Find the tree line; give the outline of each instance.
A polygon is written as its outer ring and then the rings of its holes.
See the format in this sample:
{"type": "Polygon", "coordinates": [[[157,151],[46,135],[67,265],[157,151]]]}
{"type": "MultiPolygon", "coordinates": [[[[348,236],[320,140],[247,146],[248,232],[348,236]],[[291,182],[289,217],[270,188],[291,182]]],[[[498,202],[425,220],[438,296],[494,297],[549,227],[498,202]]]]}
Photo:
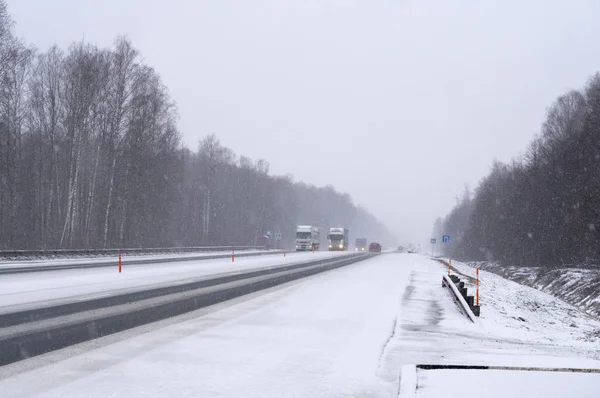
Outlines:
{"type": "Polygon", "coordinates": [[[75,42],[66,51],[55,46],[41,53],[17,37],[4,0],[0,0],[0,249],[57,248],[97,248],[226,245],[260,245],[266,230],[281,231],[289,243],[294,239],[296,223],[330,226],[340,223],[390,243],[393,239],[385,227],[365,209],[355,205],[348,195],[338,193],[331,187],[320,188],[293,182],[291,178],[269,175],[269,165],[265,160],[253,161],[221,145],[216,135],[211,134],[201,140],[195,152],[183,146],[177,124],[177,109],[158,73],[142,61],[141,55],[127,38],[118,37],[110,49],[75,42]]]}
{"type": "Polygon", "coordinates": [[[437,220],[434,226],[434,234],[449,233],[454,239],[449,249],[449,254],[464,260],[490,260],[512,265],[558,266],[568,264],[598,264],[600,260],[600,74],[594,74],[581,90],[572,90],[561,96],[548,108],[547,115],[540,132],[521,156],[508,164],[494,162],[489,173],[482,181],[473,194],[467,189],[448,216],[437,220]]]}

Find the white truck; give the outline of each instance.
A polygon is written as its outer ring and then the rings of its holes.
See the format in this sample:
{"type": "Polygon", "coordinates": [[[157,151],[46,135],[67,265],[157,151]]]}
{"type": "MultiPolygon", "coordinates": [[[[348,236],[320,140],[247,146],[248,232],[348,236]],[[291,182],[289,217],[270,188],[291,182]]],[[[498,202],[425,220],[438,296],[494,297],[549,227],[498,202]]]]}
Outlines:
{"type": "Polygon", "coordinates": [[[328,237],[329,243],[329,251],[347,251],[349,246],[349,230],[345,228],[341,227],[332,227],[329,231],[328,237]]]}
{"type": "Polygon", "coordinates": [[[296,251],[309,251],[313,250],[318,251],[320,244],[320,237],[319,228],[314,226],[306,225],[297,225],[296,242],[296,251]]]}

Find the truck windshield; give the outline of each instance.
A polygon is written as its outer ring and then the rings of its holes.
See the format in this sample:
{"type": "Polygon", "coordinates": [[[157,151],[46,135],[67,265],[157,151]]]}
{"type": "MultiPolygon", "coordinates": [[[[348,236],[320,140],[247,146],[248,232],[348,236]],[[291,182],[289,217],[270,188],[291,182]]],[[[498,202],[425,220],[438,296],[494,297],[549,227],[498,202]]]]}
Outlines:
{"type": "Polygon", "coordinates": [[[330,235],[330,240],[335,241],[339,241],[343,239],[343,235],[330,235]]]}
{"type": "Polygon", "coordinates": [[[297,239],[310,239],[311,237],[311,233],[309,232],[297,232],[297,239]]]}

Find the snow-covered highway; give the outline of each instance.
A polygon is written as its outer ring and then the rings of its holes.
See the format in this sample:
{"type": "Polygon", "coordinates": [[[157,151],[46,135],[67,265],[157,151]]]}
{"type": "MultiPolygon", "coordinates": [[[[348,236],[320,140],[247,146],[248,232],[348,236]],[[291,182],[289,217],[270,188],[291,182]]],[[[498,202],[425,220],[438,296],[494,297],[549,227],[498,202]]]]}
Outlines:
{"type": "Polygon", "coordinates": [[[0,313],[12,311],[24,304],[39,304],[50,305],[54,302],[66,299],[81,300],[115,294],[136,289],[179,283],[185,283],[199,278],[221,274],[297,263],[320,258],[329,258],[346,254],[342,252],[291,252],[284,257],[282,253],[267,256],[237,257],[233,263],[229,257],[219,259],[176,262],[169,262],[167,257],[164,263],[130,265],[125,263],[120,274],[116,264],[112,267],[72,269],[46,272],[0,275],[0,313]]]}
{"type": "MultiPolygon", "coordinates": [[[[113,268],[118,265],[118,254],[107,255],[99,251],[97,255],[82,256],[78,255],[63,255],[44,257],[44,256],[27,259],[4,257],[4,252],[0,252],[0,274],[30,273],[35,272],[104,267],[113,268]]],[[[224,250],[214,251],[210,250],[202,251],[166,252],[158,252],[150,254],[143,251],[144,249],[124,249],[122,260],[122,265],[144,265],[159,264],[169,262],[210,260],[231,258],[232,250],[222,251],[224,250]],[[139,250],[139,252],[131,252],[134,250],[139,250]]],[[[251,249],[235,251],[237,257],[248,257],[281,253],[281,250],[260,250],[251,249]]],[[[174,249],[161,249],[165,251],[174,249]]]]}
{"type": "MultiPolygon", "coordinates": [[[[442,265],[419,255],[391,253],[153,324],[140,327],[16,363],[0,368],[0,389],[3,397],[160,397],[397,397],[400,381],[414,375],[400,373],[412,365],[425,363],[600,368],[600,354],[597,350],[600,322],[545,294],[482,272],[482,315],[477,324],[470,323],[458,310],[446,289],[441,287],[442,265]],[[522,306],[514,297],[524,297],[522,306]],[[553,311],[540,311],[541,306],[553,311]]],[[[433,397],[441,391],[447,396],[465,396],[455,383],[452,389],[445,388],[446,376],[418,371],[415,377],[418,397],[433,397]]],[[[476,391],[478,397],[519,396],[519,391],[532,391],[527,379],[514,372],[513,383],[490,382],[489,391],[482,376],[476,391]]],[[[597,391],[589,386],[600,384],[600,374],[589,374],[583,383],[573,383],[568,390],[575,397],[592,397],[597,391]]],[[[562,374],[544,379],[544,397],[556,398],[565,388],[551,388],[551,382],[582,381],[580,375],[562,374]]],[[[459,271],[469,273],[469,269],[460,267],[459,271]]]]}

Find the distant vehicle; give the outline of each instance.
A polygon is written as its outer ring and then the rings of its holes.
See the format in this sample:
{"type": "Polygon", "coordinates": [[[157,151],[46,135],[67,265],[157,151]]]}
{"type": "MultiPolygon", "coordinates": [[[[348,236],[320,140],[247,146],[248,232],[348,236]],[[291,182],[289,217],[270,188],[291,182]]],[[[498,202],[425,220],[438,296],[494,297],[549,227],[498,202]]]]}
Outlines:
{"type": "Polygon", "coordinates": [[[381,248],[382,249],[380,244],[376,242],[372,242],[369,246],[369,252],[381,252],[381,248]]]}
{"type": "Polygon", "coordinates": [[[313,250],[318,251],[320,246],[320,232],[318,227],[307,225],[297,225],[296,242],[296,251],[309,251],[313,250]]]}
{"type": "Polygon", "coordinates": [[[367,239],[365,238],[357,238],[355,241],[355,251],[366,251],[367,247],[367,239]]]}
{"type": "Polygon", "coordinates": [[[345,228],[341,227],[331,227],[328,235],[329,245],[329,251],[347,251],[348,247],[349,239],[348,241],[349,230],[345,228]]]}

